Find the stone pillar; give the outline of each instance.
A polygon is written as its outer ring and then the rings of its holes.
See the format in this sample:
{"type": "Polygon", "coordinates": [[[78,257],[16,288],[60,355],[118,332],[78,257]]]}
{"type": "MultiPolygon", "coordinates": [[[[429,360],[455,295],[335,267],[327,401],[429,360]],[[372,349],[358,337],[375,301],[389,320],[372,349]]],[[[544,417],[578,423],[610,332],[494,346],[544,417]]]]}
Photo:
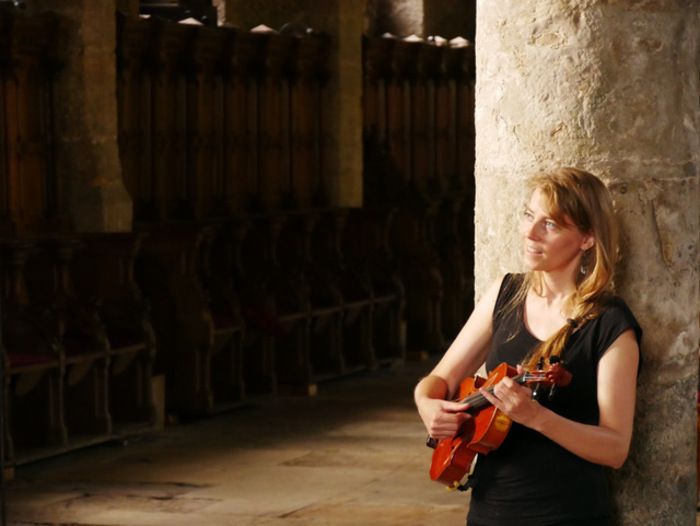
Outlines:
{"type": "Polygon", "coordinates": [[[355,207],[362,205],[362,38],[365,21],[364,15],[365,1],[331,0],[320,2],[313,0],[279,0],[271,1],[227,0],[223,23],[248,30],[262,23],[279,31],[286,24],[291,24],[299,28],[308,27],[331,36],[330,78],[323,92],[322,115],[324,120],[325,136],[323,165],[331,187],[327,189],[329,201],[334,205],[355,207]]]}
{"type": "Polygon", "coordinates": [[[388,32],[401,37],[405,37],[413,34],[426,38],[432,35],[438,35],[448,39],[459,36],[470,40],[474,39],[475,0],[368,0],[367,11],[368,19],[368,34],[372,36],[379,36],[388,32]]]}
{"type": "Polygon", "coordinates": [[[369,26],[370,35],[380,35],[387,32],[401,37],[412,35],[424,35],[424,0],[369,0],[368,4],[369,26]]]}
{"type": "Polygon", "coordinates": [[[535,171],[564,165],[581,167],[601,176],[611,187],[623,227],[623,260],[617,279],[617,290],[631,305],[645,331],[633,448],[627,463],[613,478],[621,524],[694,524],[696,511],[695,460],[699,332],[698,218],[700,157],[698,93],[699,25],[698,2],[649,2],[592,0],[584,3],[553,0],[482,0],[477,4],[476,165],[476,284],[480,293],[500,274],[519,267],[518,215],[524,201],[521,180],[535,171]]]}
{"type": "Polygon", "coordinates": [[[226,0],[212,0],[212,5],[216,8],[217,14],[217,25],[223,25],[226,18],[226,0]]]}
{"type": "Polygon", "coordinates": [[[58,41],[63,43],[57,52],[60,68],[55,79],[53,96],[55,113],[56,171],[61,189],[63,208],[71,227],[77,232],[100,231],[129,231],[133,220],[131,199],[123,185],[117,138],[116,65],[116,0],[105,0],[97,2],[82,0],[27,0],[27,6],[30,11],[52,11],[58,14],[60,22],[58,41]]]}

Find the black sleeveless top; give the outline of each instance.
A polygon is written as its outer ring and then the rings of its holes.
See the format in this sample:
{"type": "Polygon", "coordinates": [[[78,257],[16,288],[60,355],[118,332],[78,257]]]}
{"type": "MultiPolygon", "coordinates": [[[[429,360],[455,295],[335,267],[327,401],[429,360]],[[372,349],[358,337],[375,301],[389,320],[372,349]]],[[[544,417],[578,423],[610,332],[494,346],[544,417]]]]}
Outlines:
{"type": "MultiPolygon", "coordinates": [[[[569,452],[543,435],[527,427],[514,423],[501,447],[486,455],[479,455],[475,469],[476,484],[472,491],[468,523],[493,526],[508,525],[541,526],[572,521],[600,520],[612,515],[606,468],[587,461],[569,452]]],[[[599,416],[597,401],[597,363],[608,348],[625,330],[633,329],[640,342],[642,330],[624,301],[614,295],[606,303],[606,308],[600,316],[588,322],[572,335],[561,355],[573,377],[570,385],[559,389],[553,399],[542,401],[543,405],[566,418],[587,424],[597,425],[599,416]]],[[[514,296],[524,276],[508,274],[503,280],[494,311],[491,349],[486,361],[488,372],[503,361],[517,365],[533,347],[540,343],[523,324],[523,304],[504,314],[502,308],[514,296]]]]}

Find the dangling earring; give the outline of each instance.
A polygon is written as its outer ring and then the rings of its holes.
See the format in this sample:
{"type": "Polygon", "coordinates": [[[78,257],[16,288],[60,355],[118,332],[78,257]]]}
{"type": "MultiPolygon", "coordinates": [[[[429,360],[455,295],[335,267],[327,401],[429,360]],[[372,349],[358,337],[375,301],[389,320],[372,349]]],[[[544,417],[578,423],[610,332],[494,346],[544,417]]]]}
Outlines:
{"type": "Polygon", "coordinates": [[[581,259],[580,270],[580,274],[584,276],[586,275],[588,270],[587,268],[588,258],[589,260],[588,255],[589,255],[588,250],[584,250],[582,254],[581,259]]]}

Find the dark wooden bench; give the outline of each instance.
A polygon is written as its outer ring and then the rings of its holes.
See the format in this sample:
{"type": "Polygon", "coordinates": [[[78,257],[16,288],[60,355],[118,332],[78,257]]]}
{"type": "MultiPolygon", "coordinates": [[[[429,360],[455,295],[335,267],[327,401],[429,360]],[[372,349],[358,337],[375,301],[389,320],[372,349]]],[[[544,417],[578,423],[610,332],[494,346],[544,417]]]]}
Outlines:
{"type": "Polygon", "coordinates": [[[6,369],[4,378],[6,422],[5,437],[8,448],[8,459],[15,463],[19,457],[34,457],[41,448],[52,447],[61,447],[67,442],[67,434],[63,411],[63,405],[65,359],[55,327],[46,324],[47,314],[41,312],[42,308],[31,303],[25,278],[25,265],[30,254],[34,249],[33,245],[25,241],[5,241],[0,244],[2,259],[2,307],[3,347],[6,369]]]}
{"type": "Polygon", "coordinates": [[[252,277],[257,273],[246,274],[243,253],[245,241],[251,226],[249,220],[240,218],[218,224],[211,244],[209,266],[211,284],[210,289],[215,289],[236,303],[241,322],[241,362],[243,395],[247,398],[276,393],[277,385],[275,366],[275,333],[279,328],[276,322],[275,314],[274,299],[270,291],[263,287],[263,283],[252,277]]]}
{"type": "Polygon", "coordinates": [[[452,340],[462,328],[471,312],[473,306],[472,259],[473,247],[466,247],[462,241],[463,229],[470,229],[471,222],[461,224],[462,209],[465,204],[463,198],[453,196],[442,202],[437,216],[434,231],[434,241],[438,254],[440,271],[444,281],[444,287],[442,309],[442,322],[443,332],[448,340],[452,340]]]}
{"type": "Polygon", "coordinates": [[[326,274],[339,290],[342,308],[342,354],[345,373],[361,369],[374,369],[378,364],[372,337],[375,305],[371,281],[370,277],[346,258],[343,245],[343,240],[350,212],[348,208],[331,208],[321,212],[311,237],[313,247],[312,254],[309,258],[312,265],[312,275],[321,275],[326,274]]]}
{"type": "Polygon", "coordinates": [[[212,259],[218,257],[218,251],[214,251],[214,246],[221,238],[219,231],[223,225],[213,224],[207,226],[203,231],[201,246],[199,251],[200,259],[197,267],[207,305],[211,316],[213,335],[213,340],[210,358],[210,378],[215,410],[220,410],[242,401],[246,397],[245,389],[243,343],[245,327],[240,310],[240,302],[237,291],[229,279],[215,272],[212,259]]]}
{"type": "Polygon", "coordinates": [[[208,310],[205,295],[197,276],[198,251],[202,233],[197,228],[164,225],[150,228],[137,258],[135,273],[138,285],[149,302],[157,349],[154,367],[155,374],[166,374],[166,409],[173,412],[189,414],[207,412],[213,407],[213,396],[209,379],[209,366],[213,340],[211,315],[208,310]]]}
{"type": "Polygon", "coordinates": [[[156,349],[156,341],[148,310],[148,306],[134,279],[134,264],[143,236],[132,233],[107,233],[80,236],[81,246],[71,263],[71,269],[76,291],[84,303],[94,305],[105,330],[109,348],[110,361],[108,379],[109,408],[115,433],[122,433],[142,427],[152,427],[155,423],[155,408],[152,387],[152,372],[156,349]]]}
{"type": "Polygon", "coordinates": [[[342,375],[357,366],[347,359],[343,351],[343,327],[345,311],[344,300],[338,281],[338,277],[312,259],[311,248],[311,239],[316,236],[322,218],[316,210],[307,210],[286,214],[283,230],[278,238],[276,250],[281,268],[295,280],[300,288],[307,297],[310,310],[310,365],[314,381],[318,382],[342,375]]]}
{"type": "Polygon", "coordinates": [[[65,368],[62,380],[63,386],[64,416],[69,441],[105,440],[112,433],[112,423],[108,405],[108,373],[110,362],[110,349],[105,328],[98,314],[96,302],[83,302],[75,292],[71,270],[71,264],[80,248],[80,240],[74,236],[58,236],[37,241],[25,265],[25,277],[30,298],[33,304],[42,306],[42,324],[54,327],[52,332],[58,340],[65,368]]]}
{"type": "Polygon", "coordinates": [[[425,202],[418,193],[413,195],[414,200],[406,200],[399,209],[392,230],[392,246],[396,252],[400,276],[406,288],[407,350],[419,358],[424,353],[440,352],[444,350],[446,341],[444,337],[442,323],[442,306],[444,290],[444,282],[440,269],[436,248],[431,241],[431,233],[436,212],[436,204],[425,202]]]}
{"type": "Polygon", "coordinates": [[[405,287],[399,273],[399,263],[391,249],[389,236],[396,209],[388,207],[368,207],[353,210],[349,217],[342,236],[343,253],[346,266],[360,273],[370,285],[372,309],[372,346],[377,362],[384,364],[405,360],[406,353],[405,287]]]}
{"type": "Polygon", "coordinates": [[[236,280],[241,286],[243,312],[249,328],[264,332],[274,338],[275,380],[278,389],[303,393],[315,393],[316,385],[312,371],[310,354],[311,306],[308,292],[303,282],[283,267],[277,252],[277,243],[286,218],[285,214],[260,214],[250,218],[249,227],[238,245],[239,257],[236,280]]]}

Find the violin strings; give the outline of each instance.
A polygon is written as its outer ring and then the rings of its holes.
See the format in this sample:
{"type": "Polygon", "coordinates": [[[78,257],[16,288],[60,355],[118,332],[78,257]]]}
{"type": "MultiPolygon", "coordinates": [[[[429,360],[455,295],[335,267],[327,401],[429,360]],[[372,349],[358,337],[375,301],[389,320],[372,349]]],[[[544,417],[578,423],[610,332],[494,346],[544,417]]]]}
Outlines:
{"type": "MultiPolygon", "coordinates": [[[[512,378],[513,380],[521,384],[530,381],[544,380],[545,376],[540,373],[525,373],[512,378]]],[[[459,403],[468,403],[473,407],[477,407],[485,402],[486,398],[480,393],[475,393],[460,400],[459,403]]],[[[492,393],[494,388],[494,384],[486,388],[486,392],[492,393]]]]}

